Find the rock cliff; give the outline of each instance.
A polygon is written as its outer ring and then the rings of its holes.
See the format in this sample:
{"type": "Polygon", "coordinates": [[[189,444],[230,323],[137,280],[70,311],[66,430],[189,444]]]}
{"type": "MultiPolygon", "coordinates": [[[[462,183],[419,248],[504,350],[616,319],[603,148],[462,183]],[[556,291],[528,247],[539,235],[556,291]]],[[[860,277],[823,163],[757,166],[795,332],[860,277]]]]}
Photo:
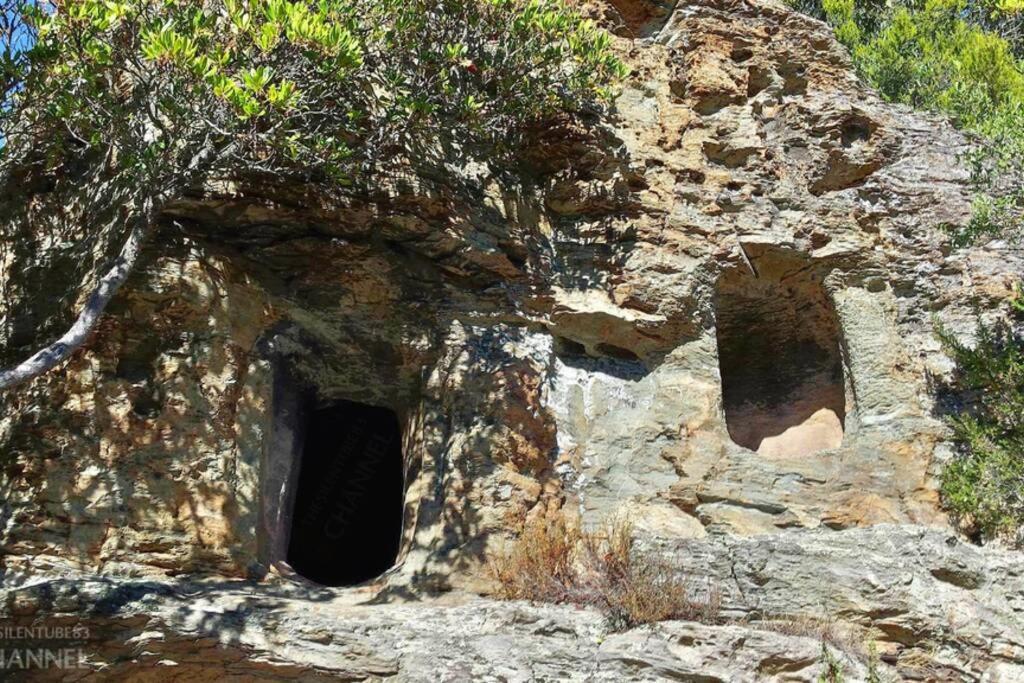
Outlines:
{"type": "MultiPolygon", "coordinates": [[[[941,509],[935,477],[950,451],[932,381],[950,370],[932,331],[936,319],[963,336],[971,333],[975,310],[993,311],[1024,267],[1022,255],[998,245],[954,250],[943,228],[970,216],[970,194],[960,157],[969,143],[945,121],[883,102],[859,82],[827,27],[771,0],[699,0],[676,4],[619,0],[592,10],[618,34],[617,47],[632,69],[609,119],[551,129],[522,154],[527,169],[514,177],[483,165],[455,168],[447,178],[388,178],[372,193],[338,206],[299,188],[243,178],[203,186],[172,204],[143,264],[112,305],[95,337],[72,361],[2,399],[0,496],[4,618],[19,625],[48,620],[88,625],[88,665],[117,680],[328,679],[355,680],[815,680],[827,667],[820,640],[834,642],[847,678],[867,677],[867,643],[876,643],[883,675],[894,680],[1024,681],[1024,555],[960,538],[941,509]],[[566,513],[586,525],[628,513],[647,548],[667,556],[696,584],[721,592],[722,624],[671,622],[615,634],[590,610],[492,601],[486,559],[531,518],[566,513]],[[356,589],[315,587],[295,565],[293,528],[306,517],[340,519],[328,490],[318,511],[316,485],[356,476],[347,471],[304,485],[298,473],[325,429],[359,405],[386,409],[396,419],[403,479],[394,568],[356,589]]],[[[74,253],[48,238],[46,212],[75,210],[44,187],[7,188],[32,211],[16,251],[3,263],[0,344],[17,355],[62,325],[74,300],[58,301],[51,286],[74,253]]],[[[374,550],[353,539],[331,561],[358,562],[374,550]]],[[[385,523],[355,509],[348,521],[389,532],[385,523]]]]}

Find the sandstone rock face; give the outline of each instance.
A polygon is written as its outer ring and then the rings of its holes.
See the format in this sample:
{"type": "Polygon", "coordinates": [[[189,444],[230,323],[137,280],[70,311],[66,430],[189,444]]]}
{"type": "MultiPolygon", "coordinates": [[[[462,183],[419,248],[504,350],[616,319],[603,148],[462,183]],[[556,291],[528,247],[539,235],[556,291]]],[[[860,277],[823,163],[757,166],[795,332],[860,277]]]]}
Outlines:
{"type": "MultiPolygon", "coordinates": [[[[594,10],[617,29],[620,50],[633,69],[607,123],[555,131],[525,152],[530,171],[513,180],[481,164],[453,168],[459,180],[383,179],[376,193],[336,206],[295,186],[211,185],[175,203],[145,263],[118,297],[91,344],[63,367],[2,399],[0,513],[6,616],[28,622],[51,614],[92,625],[93,665],[116,678],[151,670],[155,681],[248,678],[451,680],[815,680],[823,671],[820,628],[772,630],[770,620],[838,623],[856,646],[836,649],[849,678],[867,676],[865,643],[877,642],[885,675],[921,680],[1024,680],[1024,556],[958,540],[939,506],[936,475],[949,451],[930,380],[950,370],[933,335],[934,318],[967,336],[975,308],[995,311],[1024,262],[997,244],[954,251],[941,227],[969,217],[963,139],[947,122],[883,103],[860,83],[826,27],[768,0],[699,0],[685,3],[615,2],[594,10]],[[622,511],[699,586],[715,585],[730,624],[670,623],[614,635],[591,611],[487,601],[486,557],[529,519],[562,511],[590,525],[622,511]],[[309,412],[342,399],[389,408],[401,421],[405,480],[398,564],[378,581],[356,589],[311,588],[288,564],[290,532],[309,412]],[[452,591],[444,602],[402,602],[452,591]]],[[[46,220],[34,218],[26,230],[31,249],[4,263],[1,343],[17,355],[60,325],[68,310],[38,294],[68,258],[67,246],[47,241],[46,220]]],[[[58,202],[41,189],[28,188],[31,206],[58,202]]]]}

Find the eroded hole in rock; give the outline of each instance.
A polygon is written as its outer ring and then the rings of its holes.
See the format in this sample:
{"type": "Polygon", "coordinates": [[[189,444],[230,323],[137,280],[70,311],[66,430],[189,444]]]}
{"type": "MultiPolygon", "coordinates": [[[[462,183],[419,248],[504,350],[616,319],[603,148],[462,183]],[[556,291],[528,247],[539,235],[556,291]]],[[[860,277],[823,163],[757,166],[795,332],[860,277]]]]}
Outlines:
{"type": "Polygon", "coordinates": [[[636,353],[628,349],[607,343],[598,343],[595,350],[601,355],[620,360],[636,361],[640,360],[636,353]]]}
{"type": "Polygon", "coordinates": [[[790,260],[757,259],[758,278],[747,270],[734,270],[722,276],[716,290],[717,339],[725,415],[730,436],[735,443],[765,455],[786,456],[801,455],[839,446],[843,440],[846,405],[843,369],[838,322],[826,293],[809,272],[790,260]]]}
{"type": "Polygon", "coordinates": [[[354,585],[376,577],[393,566],[397,557],[401,535],[403,496],[403,467],[401,429],[397,415],[392,410],[346,401],[340,401],[308,412],[296,491],[287,559],[294,570],[310,580],[329,586],[354,585]]]}
{"type": "Polygon", "coordinates": [[[731,60],[736,63],[742,63],[749,60],[753,57],[753,52],[748,46],[735,46],[730,53],[731,60]]]}
{"type": "Polygon", "coordinates": [[[808,81],[806,77],[806,69],[802,64],[789,63],[779,66],[778,73],[783,77],[783,95],[801,95],[805,93],[807,89],[808,81]]]}
{"type": "Polygon", "coordinates": [[[656,33],[664,24],[675,4],[666,0],[611,0],[611,5],[618,16],[620,24],[611,30],[618,35],[634,38],[646,37],[656,33]]]}
{"type": "Polygon", "coordinates": [[[755,96],[767,88],[772,84],[772,76],[770,72],[763,68],[756,66],[752,66],[748,71],[748,75],[747,96],[751,98],[755,96]]]}
{"type": "Polygon", "coordinates": [[[877,125],[874,122],[862,117],[853,117],[844,123],[841,129],[841,143],[843,147],[850,147],[858,142],[864,142],[869,141],[877,125]]]}
{"type": "Polygon", "coordinates": [[[587,352],[584,345],[568,338],[559,336],[554,336],[554,347],[556,352],[561,356],[585,356],[587,352]]]}

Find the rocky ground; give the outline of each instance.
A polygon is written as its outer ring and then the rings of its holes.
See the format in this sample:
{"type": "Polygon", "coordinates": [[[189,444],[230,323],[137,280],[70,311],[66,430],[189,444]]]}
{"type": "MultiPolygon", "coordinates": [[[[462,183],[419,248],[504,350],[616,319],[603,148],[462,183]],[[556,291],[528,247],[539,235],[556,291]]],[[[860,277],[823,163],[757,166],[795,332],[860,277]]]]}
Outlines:
{"type": "MultiPolygon", "coordinates": [[[[50,624],[88,625],[88,638],[66,644],[83,650],[89,667],[104,680],[267,680],[532,681],[818,681],[831,657],[848,681],[868,680],[869,670],[888,681],[1024,681],[1024,570],[1019,553],[982,550],[945,533],[916,527],[881,525],[849,531],[793,531],[751,538],[676,542],[660,548],[689,576],[697,592],[713,589],[722,599],[717,623],[670,622],[615,632],[598,612],[574,607],[497,601],[459,594],[414,601],[371,591],[338,591],[283,582],[145,580],[84,575],[55,568],[45,576],[8,577],[3,594],[4,624],[30,624],[42,617],[50,624]]],[[[77,680],[80,673],[51,671],[32,680],[77,680]]]]}

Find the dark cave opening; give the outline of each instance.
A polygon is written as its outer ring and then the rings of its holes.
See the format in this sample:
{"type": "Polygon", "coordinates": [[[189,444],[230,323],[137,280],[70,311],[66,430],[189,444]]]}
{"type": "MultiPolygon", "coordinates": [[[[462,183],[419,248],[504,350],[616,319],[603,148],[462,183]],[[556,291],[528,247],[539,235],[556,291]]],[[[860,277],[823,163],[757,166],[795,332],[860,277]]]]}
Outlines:
{"type": "Polygon", "coordinates": [[[763,259],[759,264],[760,276],[736,270],[720,278],[716,294],[716,328],[724,410],[728,432],[735,443],[764,455],[787,456],[805,455],[842,445],[846,415],[846,396],[838,320],[822,286],[807,269],[786,260],[763,259]]]}
{"type": "Polygon", "coordinates": [[[340,401],[308,411],[293,512],[287,559],[293,569],[306,578],[326,586],[350,586],[375,578],[393,566],[397,558],[402,530],[404,488],[401,427],[397,415],[391,410],[348,401],[340,401]]]}

